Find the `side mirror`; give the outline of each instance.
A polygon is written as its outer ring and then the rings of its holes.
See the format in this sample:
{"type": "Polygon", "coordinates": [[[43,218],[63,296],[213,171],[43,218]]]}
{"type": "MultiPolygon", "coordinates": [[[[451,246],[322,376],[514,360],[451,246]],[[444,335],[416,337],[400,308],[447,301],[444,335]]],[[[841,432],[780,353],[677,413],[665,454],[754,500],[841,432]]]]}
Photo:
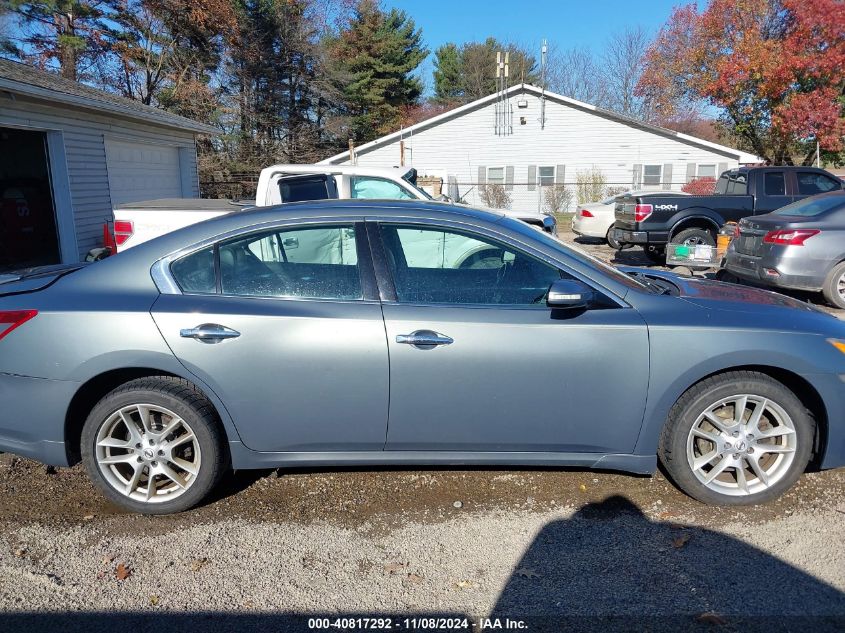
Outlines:
{"type": "Polygon", "coordinates": [[[576,280],[561,279],[553,282],[550,287],[547,297],[547,305],[552,308],[567,309],[584,309],[589,307],[594,303],[596,296],[595,291],[584,283],[576,280]]]}

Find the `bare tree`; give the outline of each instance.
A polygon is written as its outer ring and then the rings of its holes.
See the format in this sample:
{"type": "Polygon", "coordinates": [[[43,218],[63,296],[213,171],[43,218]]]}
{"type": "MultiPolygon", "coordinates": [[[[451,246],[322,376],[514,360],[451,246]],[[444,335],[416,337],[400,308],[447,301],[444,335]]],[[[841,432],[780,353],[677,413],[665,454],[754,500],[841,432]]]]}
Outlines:
{"type": "Polygon", "coordinates": [[[497,183],[495,184],[488,184],[480,185],[479,192],[481,198],[485,205],[491,208],[508,208],[511,202],[511,196],[505,189],[503,185],[497,183]]]}
{"type": "Polygon", "coordinates": [[[601,107],[606,107],[608,100],[608,93],[606,84],[602,75],[602,70],[589,50],[576,48],[560,49],[552,44],[547,55],[546,85],[549,90],[577,100],[601,107]]]}
{"type": "Polygon", "coordinates": [[[635,89],[644,68],[644,57],[650,42],[650,37],[642,27],[628,27],[620,33],[613,35],[608,42],[601,60],[603,77],[609,96],[607,107],[617,112],[637,119],[648,120],[652,117],[652,111],[645,99],[635,95],[635,89]]]}
{"type": "Polygon", "coordinates": [[[567,212],[572,202],[573,196],[572,190],[562,184],[557,184],[543,187],[543,194],[544,208],[548,214],[561,213],[567,212]]]}

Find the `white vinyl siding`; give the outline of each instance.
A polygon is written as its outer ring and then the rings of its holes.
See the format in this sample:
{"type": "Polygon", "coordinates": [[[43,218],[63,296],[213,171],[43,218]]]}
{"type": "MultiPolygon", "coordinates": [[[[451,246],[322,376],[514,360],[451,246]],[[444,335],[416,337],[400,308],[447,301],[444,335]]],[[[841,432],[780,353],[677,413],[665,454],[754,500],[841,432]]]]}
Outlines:
{"type": "MultiPolygon", "coordinates": [[[[406,159],[405,166],[415,168],[421,176],[435,170],[454,178],[461,198],[471,205],[482,204],[478,184],[485,184],[489,167],[513,166],[515,174],[510,209],[535,212],[542,207],[542,187],[538,187],[541,167],[566,165],[565,174],[555,174],[555,183],[574,189],[578,173],[596,166],[601,170],[609,187],[631,187],[636,178],[638,164],[641,182],[643,165],[673,166],[671,189],[678,191],[685,183],[688,164],[726,164],[733,169],[739,165],[739,150],[733,156],[691,139],[684,139],[669,132],[661,133],[631,122],[622,121],[604,113],[546,97],[544,129],[539,124],[540,96],[527,89],[513,94],[511,100],[527,100],[527,107],[519,110],[520,116],[526,115],[527,125],[514,125],[513,134],[498,136],[494,133],[495,100],[468,108],[460,113],[433,123],[423,123],[404,139],[406,150],[411,143],[414,147],[413,164],[406,159]]],[[[390,167],[400,164],[399,137],[377,141],[369,147],[358,148],[357,161],[360,166],[390,167]]],[[[336,164],[348,164],[348,153],[326,160],[336,164]]]]}
{"type": "MultiPolygon", "coordinates": [[[[76,248],[80,259],[92,248],[102,245],[102,224],[112,216],[113,203],[110,193],[106,154],[106,137],[132,143],[143,143],[178,148],[180,157],[179,171],[176,175],[183,183],[180,194],[185,197],[199,197],[199,192],[194,133],[131,120],[64,105],[52,105],[17,95],[14,101],[0,96],[0,126],[5,126],[46,131],[50,134],[59,136],[63,143],[66,171],[65,182],[54,182],[54,189],[62,187],[69,193],[70,208],[57,209],[57,214],[66,214],[58,219],[60,228],[64,225],[75,227],[76,248]],[[72,215],[72,223],[67,222],[67,214],[72,215]]],[[[67,232],[59,237],[68,242],[67,232]]]]}

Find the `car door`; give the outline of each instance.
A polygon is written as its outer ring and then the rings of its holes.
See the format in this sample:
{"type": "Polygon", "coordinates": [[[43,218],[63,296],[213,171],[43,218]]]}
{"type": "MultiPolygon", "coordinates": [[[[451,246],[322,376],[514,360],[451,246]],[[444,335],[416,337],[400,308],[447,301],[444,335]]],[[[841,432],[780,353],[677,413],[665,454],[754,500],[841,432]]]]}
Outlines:
{"type": "Polygon", "coordinates": [[[385,331],[368,249],[359,224],[349,222],[282,225],[227,238],[174,260],[168,271],[178,289],[160,296],[152,308],[153,317],[170,347],[186,368],[211,387],[225,404],[246,447],[259,451],[323,451],[382,450],[386,433],[389,373],[385,331]]]}
{"type": "Polygon", "coordinates": [[[638,312],[606,297],[592,310],[550,310],[544,303],[549,284],[571,273],[486,232],[440,223],[381,223],[370,227],[380,279],[390,281],[383,304],[390,359],[390,403],[386,450],[632,452],[641,426],[649,375],[648,329],[638,312]]]}

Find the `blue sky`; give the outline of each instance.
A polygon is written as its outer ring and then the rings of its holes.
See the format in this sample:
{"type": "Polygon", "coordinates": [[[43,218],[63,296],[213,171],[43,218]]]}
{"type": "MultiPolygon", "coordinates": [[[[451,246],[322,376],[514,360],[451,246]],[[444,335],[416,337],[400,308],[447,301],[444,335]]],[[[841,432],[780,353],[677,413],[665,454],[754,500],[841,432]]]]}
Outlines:
{"type": "MultiPolygon", "coordinates": [[[[385,8],[394,7],[404,10],[422,30],[425,43],[432,52],[439,46],[447,42],[480,41],[491,35],[500,40],[517,42],[536,52],[538,59],[540,43],[544,38],[561,48],[584,47],[600,52],[609,36],[629,25],[639,25],[654,34],[667,19],[673,6],[682,4],[683,0],[599,0],[580,1],[566,0],[524,0],[520,1],[482,0],[382,0],[385,8]]],[[[430,85],[433,67],[431,55],[421,69],[423,77],[430,85]]]]}

